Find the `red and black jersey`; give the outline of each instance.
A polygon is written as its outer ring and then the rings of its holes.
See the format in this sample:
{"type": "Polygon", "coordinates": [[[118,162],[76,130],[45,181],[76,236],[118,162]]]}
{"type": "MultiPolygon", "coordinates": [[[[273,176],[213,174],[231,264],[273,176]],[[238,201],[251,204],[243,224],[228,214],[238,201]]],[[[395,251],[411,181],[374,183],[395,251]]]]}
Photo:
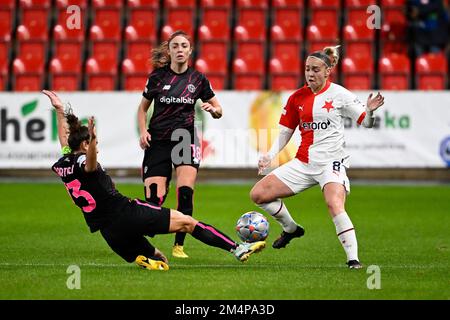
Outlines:
{"type": "Polygon", "coordinates": [[[143,95],[147,99],[154,102],[153,114],[150,121],[148,131],[150,133],[152,140],[170,140],[173,131],[180,128],[187,129],[192,135],[194,132],[195,108],[196,101],[200,99],[205,102],[214,97],[215,95],[208,80],[205,75],[190,67],[184,72],[179,74],[174,72],[168,65],[163,67],[156,69],[149,75],[143,95]]]}
{"type": "Polygon", "coordinates": [[[52,166],[52,170],[60,177],[73,201],[82,211],[86,221],[92,233],[98,230],[105,226],[125,210],[125,206],[129,205],[129,198],[122,195],[117,191],[111,178],[98,163],[97,168],[95,172],[87,172],[84,170],[86,159],[86,154],[81,153],[79,154],[68,154],[62,157],[52,166]]]}

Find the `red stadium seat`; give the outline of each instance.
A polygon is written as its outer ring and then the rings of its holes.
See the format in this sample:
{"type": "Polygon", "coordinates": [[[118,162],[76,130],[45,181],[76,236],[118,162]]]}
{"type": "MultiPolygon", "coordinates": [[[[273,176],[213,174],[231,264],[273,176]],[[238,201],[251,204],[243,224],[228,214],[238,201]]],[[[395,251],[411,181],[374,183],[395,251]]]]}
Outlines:
{"type": "Polygon", "coordinates": [[[125,37],[127,41],[134,40],[140,40],[151,41],[153,42],[157,40],[157,12],[153,9],[136,9],[130,10],[129,17],[129,25],[125,29],[125,37]]]}
{"type": "Polygon", "coordinates": [[[270,61],[270,74],[290,74],[299,75],[301,71],[300,56],[301,52],[299,43],[274,43],[273,46],[273,50],[272,57],[270,61]]]}
{"type": "Polygon", "coordinates": [[[361,27],[366,27],[367,29],[367,21],[370,15],[366,12],[366,7],[363,8],[351,8],[347,10],[347,12],[346,16],[347,16],[346,22],[349,26],[350,25],[361,27]]]}
{"type": "Polygon", "coordinates": [[[233,86],[235,90],[259,90],[263,89],[263,83],[264,81],[263,76],[255,75],[235,75],[234,78],[234,86],[233,86]]]}
{"type": "Polygon", "coordinates": [[[137,59],[142,59],[146,60],[150,59],[151,55],[151,51],[153,47],[152,43],[146,42],[135,41],[126,43],[126,57],[134,60],[137,59]]]}
{"type": "Polygon", "coordinates": [[[156,9],[159,8],[159,0],[127,0],[127,4],[128,8],[142,8],[140,9],[152,8],[156,9]]]}
{"type": "Polygon", "coordinates": [[[19,41],[34,40],[38,40],[47,41],[48,37],[49,14],[47,9],[27,9],[22,12],[22,24],[17,27],[17,38],[19,41]]]}
{"type": "Polygon", "coordinates": [[[15,8],[16,6],[16,1],[14,0],[4,0],[0,1],[0,8],[3,9],[7,9],[11,10],[15,8]]]}
{"type": "Polygon", "coordinates": [[[332,8],[339,9],[340,7],[340,0],[309,0],[309,4],[310,8],[332,8]]]}
{"type": "Polygon", "coordinates": [[[118,9],[112,8],[110,9],[99,9],[95,10],[95,14],[94,23],[90,29],[90,40],[108,40],[121,41],[121,11],[118,9]]]}
{"type": "Polygon", "coordinates": [[[218,75],[212,74],[213,75],[209,74],[207,77],[210,83],[213,90],[225,90],[227,87],[227,76],[218,75]]]}
{"type": "Polygon", "coordinates": [[[345,0],[344,7],[348,8],[346,9],[353,8],[367,8],[368,6],[376,4],[376,0],[375,2],[372,0],[345,0]]]}
{"type": "Polygon", "coordinates": [[[256,8],[267,9],[269,5],[269,0],[237,0],[236,3],[236,7],[239,8],[256,8]]]}
{"type": "Polygon", "coordinates": [[[7,88],[7,76],[5,75],[0,74],[0,91],[5,91],[7,88]]]}
{"type": "Polygon", "coordinates": [[[81,60],[82,56],[84,47],[84,43],[83,42],[71,41],[58,41],[60,42],[55,42],[54,47],[54,55],[55,57],[60,56],[66,54],[75,55],[79,57],[81,60]]]}
{"type": "Polygon", "coordinates": [[[384,8],[404,8],[406,5],[406,0],[381,0],[381,7],[384,8]]]}
{"type": "Polygon", "coordinates": [[[45,43],[29,43],[25,42],[20,44],[18,57],[13,60],[13,90],[18,91],[39,91],[42,87],[43,77],[45,62],[45,43]]]}
{"type": "Polygon", "coordinates": [[[19,54],[13,63],[13,68],[15,73],[43,73],[46,57],[46,44],[42,42],[24,42],[20,44],[18,50],[19,54]]]}
{"type": "Polygon", "coordinates": [[[391,54],[381,57],[379,61],[379,71],[381,79],[380,83],[381,89],[392,90],[409,90],[409,84],[410,62],[408,56],[403,54],[391,53],[391,54]]]}
{"type": "Polygon", "coordinates": [[[71,54],[70,52],[66,52],[52,59],[50,63],[50,85],[53,90],[64,91],[73,91],[78,90],[82,72],[82,63],[81,59],[79,55],[71,54]]]}
{"type": "Polygon", "coordinates": [[[300,10],[293,10],[290,8],[286,9],[278,9],[274,11],[274,19],[273,25],[271,29],[271,37],[272,41],[301,41],[303,37],[302,38],[302,33],[301,17],[300,10]]]}
{"type": "Polygon", "coordinates": [[[80,88],[80,76],[78,75],[62,74],[54,74],[56,75],[51,75],[50,84],[50,86],[51,90],[60,91],[78,91],[80,88]]]}
{"type": "Polygon", "coordinates": [[[87,84],[87,89],[90,91],[113,91],[115,90],[116,82],[116,78],[115,76],[107,75],[92,75],[88,77],[87,84]]]}
{"type": "Polygon", "coordinates": [[[40,91],[42,88],[42,76],[38,74],[28,75],[17,74],[14,77],[13,85],[12,86],[14,91],[40,91]]]}
{"type": "Polygon", "coordinates": [[[122,0],[92,0],[92,7],[95,8],[107,8],[105,7],[112,8],[122,8],[123,6],[122,0]]]}
{"type": "Polygon", "coordinates": [[[237,51],[235,60],[233,62],[233,69],[235,73],[240,74],[256,74],[261,75],[265,72],[264,63],[264,45],[261,43],[240,43],[237,47],[237,51]]]}
{"type": "Polygon", "coordinates": [[[323,26],[333,24],[336,29],[339,24],[338,25],[339,14],[339,10],[337,9],[314,9],[311,13],[311,21],[315,24],[321,26],[323,26]]]}
{"type": "Polygon", "coordinates": [[[445,90],[447,83],[447,74],[448,66],[446,56],[442,53],[429,53],[424,55],[417,58],[415,63],[416,67],[416,85],[418,89],[423,90],[445,90]]]}
{"type": "MultiPolygon", "coordinates": [[[[67,24],[67,19],[71,16],[70,12],[69,14],[64,10],[59,10],[58,21],[53,30],[53,38],[56,42],[63,41],[75,41],[80,42],[85,41],[85,29],[86,21],[82,19],[80,22],[80,28],[76,27],[73,29],[71,25],[70,29],[67,24]]],[[[82,18],[85,14],[85,11],[81,11],[82,18]]]]}
{"type": "Polygon", "coordinates": [[[200,6],[203,8],[224,8],[231,9],[233,6],[233,0],[201,0],[200,2],[200,6]]]}
{"type": "Polygon", "coordinates": [[[52,0],[19,0],[19,7],[22,8],[49,8],[51,5],[52,0]]]}
{"type": "Polygon", "coordinates": [[[13,26],[14,14],[14,10],[8,9],[1,9],[0,7],[0,41],[5,41],[7,42],[11,40],[11,34],[13,26]]]}
{"type": "Polygon", "coordinates": [[[122,75],[122,85],[124,90],[129,91],[138,91],[142,92],[144,89],[146,82],[148,78],[148,75],[122,75]]]}
{"type": "Polygon", "coordinates": [[[260,9],[240,9],[238,15],[238,23],[234,30],[235,36],[236,41],[246,41],[251,40],[264,41],[266,37],[266,10],[260,9]]]}
{"type": "Polygon", "coordinates": [[[87,6],[88,0],[56,0],[56,6],[61,9],[61,8],[64,9],[68,8],[71,5],[76,5],[82,9],[85,9],[87,6]]]}
{"type": "Polygon", "coordinates": [[[94,42],[90,45],[92,45],[91,50],[91,57],[101,60],[107,59],[112,61],[112,64],[117,65],[118,53],[119,53],[120,45],[122,43],[116,42],[94,42]]]}
{"type": "Polygon", "coordinates": [[[230,15],[230,11],[227,9],[218,9],[215,8],[211,9],[204,9],[203,12],[202,24],[199,28],[199,41],[212,40],[221,40],[228,41],[230,37],[229,33],[230,27],[230,21],[229,19],[230,15]]]}
{"type": "Polygon", "coordinates": [[[324,47],[338,44],[338,31],[336,25],[331,24],[323,26],[315,25],[311,25],[307,27],[307,32],[306,36],[307,44],[307,52],[313,52],[318,50],[322,50],[324,47]]]}
{"type": "Polygon", "coordinates": [[[200,68],[201,72],[206,73],[217,73],[221,75],[225,75],[227,71],[228,57],[228,47],[227,43],[223,42],[208,42],[200,44],[200,54],[199,58],[196,63],[196,66],[200,68]]]}
{"type": "Polygon", "coordinates": [[[10,44],[6,42],[0,42],[0,75],[5,75],[8,73],[9,55],[10,48],[10,44]]]}
{"type": "Polygon", "coordinates": [[[345,55],[350,57],[363,56],[373,55],[374,41],[375,37],[375,33],[373,29],[369,29],[364,26],[360,26],[346,25],[343,30],[343,34],[345,49],[345,55]]]}
{"type": "Polygon", "coordinates": [[[303,0],[272,0],[272,6],[275,8],[284,8],[288,7],[293,8],[303,8],[303,0]]]}
{"type": "Polygon", "coordinates": [[[164,0],[164,7],[169,8],[190,8],[192,9],[196,7],[196,0],[164,0]]]}
{"type": "Polygon", "coordinates": [[[194,24],[196,13],[196,11],[188,8],[186,9],[170,9],[166,14],[166,23],[163,27],[161,32],[161,36],[162,40],[167,40],[174,31],[180,30],[184,31],[194,39],[194,24]]]}
{"type": "Polygon", "coordinates": [[[368,90],[372,88],[373,66],[373,62],[372,55],[367,56],[359,56],[351,58],[349,57],[344,58],[342,62],[342,69],[343,83],[345,87],[351,90],[368,90]]]}
{"type": "Polygon", "coordinates": [[[300,76],[292,75],[285,75],[282,74],[278,75],[271,75],[270,82],[270,89],[276,91],[290,90],[294,90],[298,88],[299,84],[300,76]]]}

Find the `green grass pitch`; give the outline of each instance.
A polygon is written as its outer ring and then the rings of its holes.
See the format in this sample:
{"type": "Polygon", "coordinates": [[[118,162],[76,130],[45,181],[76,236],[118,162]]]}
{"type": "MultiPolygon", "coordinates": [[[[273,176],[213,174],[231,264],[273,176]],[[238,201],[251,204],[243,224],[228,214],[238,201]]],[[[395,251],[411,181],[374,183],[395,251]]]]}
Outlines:
{"type": "MultiPolygon", "coordinates": [[[[450,186],[373,186],[353,185],[351,193],[347,200],[347,210],[355,226],[358,238],[360,259],[365,267],[376,264],[380,269],[380,289],[368,289],[368,279],[373,275],[365,270],[348,270],[345,265],[345,255],[336,237],[334,226],[328,215],[320,190],[316,187],[285,201],[295,219],[306,228],[306,236],[295,240],[285,249],[275,250],[270,245],[282,230],[275,221],[269,218],[271,228],[267,248],[244,264],[239,263],[233,256],[219,249],[206,246],[188,235],[184,250],[192,257],[183,261],[170,256],[174,235],[160,235],[152,239],[152,243],[167,254],[171,269],[167,272],[145,271],[125,262],[111,251],[99,233],[90,234],[79,209],[72,204],[62,184],[2,184],[0,187],[0,299],[187,299],[200,300],[245,299],[249,300],[276,299],[450,299],[450,186]],[[78,265],[81,271],[80,290],[68,290],[66,283],[69,276],[66,269],[71,265],[78,265]]],[[[251,185],[205,185],[196,186],[194,216],[199,220],[213,225],[237,240],[234,228],[237,219],[244,212],[257,209],[251,202],[248,196],[251,185]]],[[[138,184],[119,184],[118,189],[126,196],[142,198],[142,186],[138,184]]],[[[175,208],[175,191],[171,190],[166,205],[175,208]]]]}

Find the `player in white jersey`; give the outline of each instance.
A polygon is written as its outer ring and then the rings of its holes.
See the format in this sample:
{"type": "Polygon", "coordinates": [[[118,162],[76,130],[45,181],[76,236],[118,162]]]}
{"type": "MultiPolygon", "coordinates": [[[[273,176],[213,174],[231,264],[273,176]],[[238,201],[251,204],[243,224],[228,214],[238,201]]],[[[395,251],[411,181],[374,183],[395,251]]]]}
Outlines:
{"type": "Polygon", "coordinates": [[[337,235],[347,256],[347,264],[349,268],[356,269],[363,268],[358,258],[357,242],[354,227],[345,209],[345,199],[350,190],[350,186],[346,171],[348,167],[348,157],[344,148],[344,118],[347,117],[370,129],[374,123],[373,112],[384,104],[384,97],[379,93],[375,96],[369,95],[366,106],[360,102],[356,96],[347,89],[328,80],[333,67],[338,63],[339,58],[338,47],[327,47],[322,51],[318,51],[309,55],[305,64],[305,76],[307,84],[292,94],[282,112],[280,122],[280,133],[268,153],[261,156],[258,163],[259,174],[268,168],[275,156],[287,145],[298,125],[301,135],[301,142],[296,157],[289,162],[279,167],[255,184],[250,194],[253,201],[278,221],[284,230],[281,235],[272,245],[277,249],[285,247],[293,238],[304,236],[305,230],[294,221],[281,199],[296,194],[317,184],[321,187],[329,212],[336,227],[337,235]]]}

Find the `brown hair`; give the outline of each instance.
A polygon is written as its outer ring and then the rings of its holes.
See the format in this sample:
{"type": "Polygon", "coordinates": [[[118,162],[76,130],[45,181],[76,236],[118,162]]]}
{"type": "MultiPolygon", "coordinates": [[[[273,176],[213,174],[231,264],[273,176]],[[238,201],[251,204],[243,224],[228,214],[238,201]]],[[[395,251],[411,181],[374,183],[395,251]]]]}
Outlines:
{"type": "Polygon", "coordinates": [[[69,127],[69,131],[68,144],[72,151],[76,151],[79,149],[82,142],[90,139],[89,132],[87,126],[82,125],[81,121],[72,113],[72,109],[70,108],[65,114],[66,120],[69,127]]]}
{"type": "Polygon", "coordinates": [[[163,42],[156,48],[152,49],[151,53],[151,57],[150,61],[154,69],[159,68],[164,66],[170,63],[170,57],[168,53],[169,47],[170,42],[177,36],[182,36],[186,38],[189,42],[192,49],[193,43],[191,37],[185,32],[181,30],[178,30],[171,34],[171,35],[168,40],[163,42]]]}

